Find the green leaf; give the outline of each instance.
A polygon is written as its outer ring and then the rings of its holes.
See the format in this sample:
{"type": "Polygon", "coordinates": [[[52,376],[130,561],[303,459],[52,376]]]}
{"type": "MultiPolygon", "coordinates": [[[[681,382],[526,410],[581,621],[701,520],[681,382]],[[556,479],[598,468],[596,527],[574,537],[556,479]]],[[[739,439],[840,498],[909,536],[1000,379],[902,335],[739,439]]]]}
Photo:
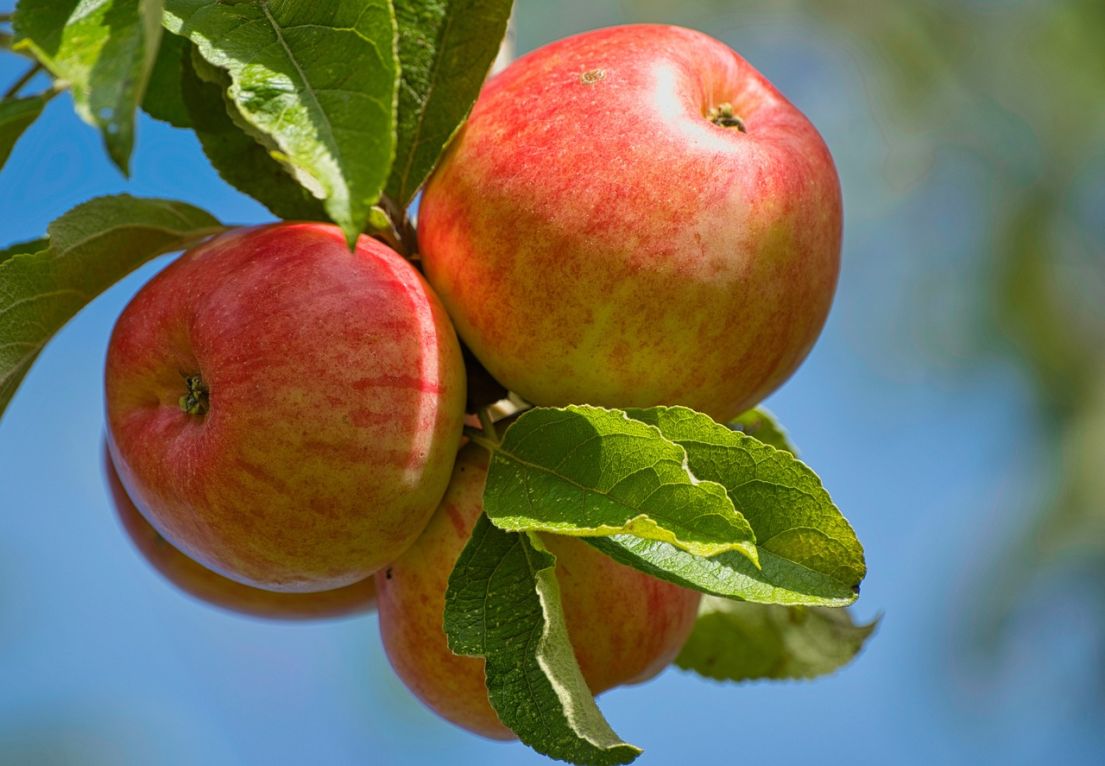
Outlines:
{"type": "Polygon", "coordinates": [[[684,407],[659,407],[646,410],[628,410],[629,416],[655,427],[668,439],[686,449],[690,469],[699,479],[723,485],[734,505],[753,528],[760,555],[769,554],[789,563],[794,569],[795,585],[804,572],[817,572],[853,589],[858,587],[866,573],[863,549],[851,526],[834,504],[816,474],[789,452],[777,449],[756,439],[716,423],[708,417],[684,407]]]}
{"type": "Polygon", "coordinates": [[[798,453],[787,432],[767,409],[759,407],[747,411],[738,416],[729,425],[731,429],[740,431],[778,449],[788,451],[797,457],[798,453]]]}
{"type": "Polygon", "coordinates": [[[743,603],[727,599],[706,596],[703,600],[693,632],[676,660],[677,666],[715,680],[742,681],[760,679],[807,679],[834,672],[856,656],[875,629],[877,622],[857,627],[847,609],[773,606],[743,603]]]}
{"type": "Polygon", "coordinates": [[[179,202],[118,196],[96,198],[73,209],[49,225],[49,246],[8,256],[0,262],[0,414],[5,408],[43,346],[61,327],[97,295],[151,257],[180,248],[223,229],[214,218],[196,207],[179,202]]]}
{"type": "Polygon", "coordinates": [[[166,0],[165,25],[173,32],[193,40],[206,60],[230,73],[229,96],[241,115],[291,167],[300,183],[324,200],[327,213],[343,229],[350,244],[359,236],[384,188],[394,156],[398,78],[395,17],[389,0],[318,0],[314,2],[245,2],[229,4],[212,0],[166,0]]]}
{"type": "Polygon", "coordinates": [[[0,170],[4,165],[16,143],[23,133],[39,116],[53,93],[45,94],[12,100],[0,101],[0,170]]]}
{"type": "Polygon", "coordinates": [[[709,558],[692,555],[667,543],[641,539],[628,534],[606,537],[585,538],[586,542],[620,562],[662,579],[709,594],[764,604],[845,606],[854,602],[858,596],[858,588],[819,572],[800,567],[765,550],[759,550],[760,569],[755,568],[745,556],[734,553],[725,553],[709,558]]]}
{"type": "Polygon", "coordinates": [[[56,78],[69,84],[77,112],[83,120],[101,131],[110,157],[123,173],[127,173],[134,140],[135,111],[142,100],[156,58],[161,32],[162,0],[21,0],[14,17],[18,48],[28,49],[56,78]]]}
{"type": "Polygon", "coordinates": [[[182,93],[193,129],[208,159],[223,180],[265,205],[274,215],[286,220],[325,220],[327,216],[322,202],[294,180],[283,165],[271,156],[268,150],[241,129],[230,115],[237,108],[226,99],[226,92],[229,79],[223,71],[212,67],[197,55],[190,54],[182,71],[182,93]],[[200,77],[201,69],[204,75],[214,78],[212,83],[200,77]]]}
{"type": "Polygon", "coordinates": [[[599,536],[626,533],[642,538],[665,541],[697,555],[711,556],[728,551],[738,551],[756,562],[755,537],[747,521],[735,508],[721,484],[700,480],[688,470],[686,450],[663,437],[658,429],[627,417],[623,411],[586,406],[571,406],[563,408],[535,408],[523,414],[508,428],[501,443],[494,446],[484,496],[485,511],[495,525],[509,531],[544,531],[576,536],[599,536]]]}
{"type": "Polygon", "coordinates": [[[164,34],[162,39],[141,106],[152,117],[178,128],[192,128],[192,122],[183,99],[182,88],[182,75],[185,58],[191,47],[190,43],[183,38],[172,34],[164,34]]]}
{"type": "Polygon", "coordinates": [[[398,104],[398,127],[396,156],[387,185],[387,194],[400,207],[405,207],[431,172],[443,150],[468,114],[496,56],[511,12],[512,0],[394,0],[399,35],[398,42],[401,76],[398,104]]]}
{"type": "Polygon", "coordinates": [[[577,764],[625,764],[635,760],[641,750],[620,740],[602,716],[576,662],[566,629],[554,567],[556,560],[535,534],[503,532],[481,516],[448,581],[444,622],[451,650],[457,654],[484,658],[489,701],[502,721],[527,745],[544,755],[577,764]]]}

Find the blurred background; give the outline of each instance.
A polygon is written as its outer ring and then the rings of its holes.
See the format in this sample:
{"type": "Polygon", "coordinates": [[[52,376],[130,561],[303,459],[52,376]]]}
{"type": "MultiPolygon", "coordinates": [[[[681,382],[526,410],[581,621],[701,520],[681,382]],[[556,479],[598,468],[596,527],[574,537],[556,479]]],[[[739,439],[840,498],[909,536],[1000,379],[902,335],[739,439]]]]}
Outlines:
{"type": "MultiPolygon", "coordinates": [[[[740,753],[741,760],[867,764],[1105,762],[1105,100],[1105,4],[1098,0],[919,0],[888,3],[799,0],[519,0],[515,17],[519,53],[589,27],[640,21],[677,23],[707,31],[741,51],[814,121],[835,153],[845,193],[846,226],[841,287],[823,338],[799,373],[768,401],[865,542],[870,572],[855,611],[862,621],[883,614],[880,629],[856,662],[830,678],[804,683],[721,685],[672,669],[648,685],[612,691],[599,701],[617,732],[646,749],[640,764],[690,763],[740,753]]],[[[166,260],[161,259],[113,288],[74,320],[45,351],[0,424],[0,763],[7,764],[489,764],[542,763],[523,746],[488,743],[434,718],[391,675],[372,617],[309,625],[281,625],[231,615],[196,602],[167,585],[131,548],[111,511],[100,465],[102,363],[110,327],[126,301],[166,260]]],[[[205,161],[194,137],[143,117],[129,181],[111,167],[97,137],[59,97],[21,140],[0,176],[0,244],[38,237],[51,219],[91,196],[120,191],[188,200],[229,222],[267,221],[268,213],[221,182],[205,161]]],[[[22,73],[23,59],[0,54],[0,86],[22,73]]]]}

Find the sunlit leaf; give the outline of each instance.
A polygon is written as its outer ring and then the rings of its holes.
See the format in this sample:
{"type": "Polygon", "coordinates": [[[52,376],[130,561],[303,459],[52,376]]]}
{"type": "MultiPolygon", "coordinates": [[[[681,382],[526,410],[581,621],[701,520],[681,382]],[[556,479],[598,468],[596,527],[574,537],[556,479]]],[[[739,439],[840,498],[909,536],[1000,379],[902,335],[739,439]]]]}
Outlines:
{"type": "Polygon", "coordinates": [[[736,550],[756,562],[755,538],[747,521],[734,508],[723,487],[711,481],[701,481],[688,469],[686,450],[663,437],[658,429],[628,417],[623,411],[584,406],[537,408],[524,413],[511,425],[493,452],[484,496],[484,510],[498,528],[517,531],[544,531],[577,536],[593,536],[626,533],[647,539],[665,541],[697,555],[710,556],[736,550]]]}
{"type": "Polygon", "coordinates": [[[191,55],[195,61],[186,62],[182,74],[182,94],[192,127],[207,158],[223,180],[263,204],[275,215],[286,220],[326,220],[326,214],[323,203],[297,182],[282,164],[272,157],[270,152],[237,124],[230,114],[237,108],[225,98],[229,79],[226,73],[191,55]],[[200,76],[199,70],[213,79],[209,81],[200,76]]]}
{"type": "Polygon", "coordinates": [[[84,121],[100,129],[110,156],[116,165],[126,174],[134,141],[135,112],[141,102],[154,65],[161,36],[162,0],[20,0],[13,22],[17,37],[16,46],[30,51],[59,80],[67,83],[72,93],[76,110],[84,121]]]}
{"type": "Polygon", "coordinates": [[[398,74],[396,21],[389,0],[318,0],[314,2],[249,2],[227,3],[216,0],[166,0],[165,24],[172,32],[190,38],[205,59],[230,74],[229,96],[240,114],[292,170],[301,184],[325,201],[326,212],[342,229],[352,243],[364,228],[384,188],[394,158],[398,74]]]}

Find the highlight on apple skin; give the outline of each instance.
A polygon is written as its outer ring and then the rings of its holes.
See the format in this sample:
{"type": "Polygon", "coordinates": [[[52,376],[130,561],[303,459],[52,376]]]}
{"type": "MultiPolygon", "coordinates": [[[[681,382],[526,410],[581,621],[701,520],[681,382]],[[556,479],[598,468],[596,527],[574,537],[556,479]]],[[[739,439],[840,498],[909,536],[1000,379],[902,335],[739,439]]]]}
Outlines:
{"type": "Polygon", "coordinates": [[[384,244],[362,236],[351,253],[338,227],[316,223],[283,223],[230,231],[193,248],[151,280],[122,312],[111,337],[105,371],[108,444],[123,486],[139,511],[166,540],[200,564],[244,585],[276,591],[307,592],[331,590],[359,582],[399,556],[424,528],[445,490],[461,436],[465,394],[464,368],[457,339],[445,310],[413,266],[384,244]]]}
{"type": "Polygon", "coordinates": [[[617,407],[686,404],[723,423],[760,401],[790,376],[813,346],[829,311],[838,275],[842,228],[841,190],[831,155],[816,128],[751,65],[724,44],[700,32],[671,26],[638,25],[597,30],[567,38],[523,56],[486,84],[466,124],[429,181],[420,205],[418,236],[426,275],[452,316],[460,336],[493,375],[522,398],[539,405],[590,404],[617,407]]]}
{"type": "MultiPolygon", "coordinates": [[[[460,451],[446,496],[424,532],[404,555],[376,575],[380,629],[385,650],[396,673],[422,702],[446,719],[470,731],[493,739],[512,739],[516,736],[499,721],[487,698],[482,659],[452,654],[443,627],[446,588],[451,571],[482,511],[482,495],[488,467],[488,452],[472,443],[460,451]]],[[[669,665],[692,632],[701,594],[657,579],[616,562],[575,538],[542,534],[544,545],[557,557],[556,570],[569,635],[584,678],[594,695],[617,686],[647,681],[669,665]]]]}
{"type": "Polygon", "coordinates": [[[104,455],[105,475],[119,522],[135,548],[151,567],[177,588],[204,603],[239,614],[275,620],[298,621],[331,619],[373,612],[376,605],[375,577],[334,590],[309,593],[284,593],[250,587],[224,577],[204,567],[176,549],[144,519],[127,494],[119,479],[105,444],[104,455]]]}

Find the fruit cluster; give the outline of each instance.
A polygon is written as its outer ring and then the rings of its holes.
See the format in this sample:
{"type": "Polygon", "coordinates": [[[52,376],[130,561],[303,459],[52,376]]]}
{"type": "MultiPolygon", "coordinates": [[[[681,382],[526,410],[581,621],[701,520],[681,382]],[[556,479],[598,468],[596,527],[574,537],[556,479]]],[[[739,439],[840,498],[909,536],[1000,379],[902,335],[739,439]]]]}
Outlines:
{"type": "MultiPolygon", "coordinates": [[[[637,26],[596,31],[560,41],[522,58],[488,82],[464,126],[424,190],[417,219],[418,261],[409,260],[378,240],[363,235],[351,253],[337,227],[316,223],[282,223],[224,233],[188,251],[141,290],[117,321],[106,363],[107,462],[119,511],[136,544],[168,578],[204,599],[254,614],[296,618],[352,613],[378,606],[384,644],[397,673],[422,700],[449,720],[490,737],[511,737],[488,703],[480,660],[451,653],[441,623],[448,577],[482,510],[487,453],[464,439],[467,372],[458,336],[496,380],[527,403],[552,406],[582,403],[616,407],[686,404],[724,423],[763,398],[791,374],[814,343],[829,309],[839,265],[841,210],[839,185],[830,155],[813,126],[741,57],[706,35],[673,27],[637,26]]],[[[593,693],[652,677],[672,660],[693,627],[700,595],[616,563],[581,541],[545,534],[543,543],[555,554],[567,625],[583,676],[593,693]]]]}

